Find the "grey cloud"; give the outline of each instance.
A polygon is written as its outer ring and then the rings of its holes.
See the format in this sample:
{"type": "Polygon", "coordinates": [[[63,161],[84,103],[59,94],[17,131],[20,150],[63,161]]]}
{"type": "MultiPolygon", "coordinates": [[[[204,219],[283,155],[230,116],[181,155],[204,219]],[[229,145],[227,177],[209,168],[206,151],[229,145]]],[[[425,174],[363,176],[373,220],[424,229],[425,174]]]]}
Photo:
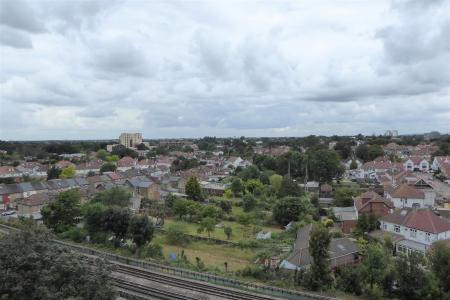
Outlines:
{"type": "Polygon", "coordinates": [[[100,69],[101,71],[105,72],[106,76],[110,73],[122,75],[141,76],[151,75],[153,71],[149,61],[145,55],[143,50],[138,48],[132,41],[122,38],[113,39],[115,40],[99,43],[94,43],[91,48],[93,53],[92,61],[93,65],[100,69]]]}
{"type": "Polygon", "coordinates": [[[4,26],[0,26],[0,44],[8,46],[15,48],[30,49],[32,48],[32,42],[30,37],[26,34],[20,31],[4,26]]]}
{"type": "Polygon", "coordinates": [[[41,33],[46,31],[42,20],[38,19],[37,16],[36,11],[30,6],[28,2],[21,0],[0,0],[0,23],[13,28],[19,29],[33,33],[41,33]]]}

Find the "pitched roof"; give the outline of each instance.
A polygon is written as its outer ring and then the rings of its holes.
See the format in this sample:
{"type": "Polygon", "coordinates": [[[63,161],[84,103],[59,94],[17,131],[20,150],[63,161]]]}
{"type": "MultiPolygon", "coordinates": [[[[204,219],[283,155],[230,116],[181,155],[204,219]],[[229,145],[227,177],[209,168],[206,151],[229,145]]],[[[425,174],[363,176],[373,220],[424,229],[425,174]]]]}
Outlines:
{"type": "Polygon", "coordinates": [[[117,162],[118,167],[130,167],[136,165],[136,160],[128,156],[126,156],[122,158],[117,162]]]}
{"type": "Polygon", "coordinates": [[[383,216],[380,220],[399,225],[402,225],[406,227],[432,233],[439,233],[447,231],[450,231],[450,221],[438,216],[429,209],[423,209],[415,211],[407,209],[403,209],[390,214],[383,216]]]}
{"type": "Polygon", "coordinates": [[[426,198],[424,192],[411,186],[407,184],[402,184],[395,190],[392,196],[394,198],[407,198],[422,199],[426,198]]]}
{"type": "Polygon", "coordinates": [[[367,191],[359,196],[354,198],[355,207],[356,207],[358,211],[361,211],[363,208],[371,203],[383,203],[386,207],[390,208],[394,208],[394,206],[392,202],[382,197],[377,193],[373,191],[367,191]]]}
{"type": "MultiPolygon", "coordinates": [[[[294,247],[293,252],[288,256],[287,261],[295,265],[300,267],[304,267],[310,264],[311,259],[309,251],[309,245],[310,233],[312,229],[313,224],[308,224],[298,230],[297,234],[297,238],[294,247]]],[[[328,251],[330,256],[330,260],[346,255],[358,252],[358,248],[356,244],[347,238],[334,238],[331,239],[328,251]]]]}

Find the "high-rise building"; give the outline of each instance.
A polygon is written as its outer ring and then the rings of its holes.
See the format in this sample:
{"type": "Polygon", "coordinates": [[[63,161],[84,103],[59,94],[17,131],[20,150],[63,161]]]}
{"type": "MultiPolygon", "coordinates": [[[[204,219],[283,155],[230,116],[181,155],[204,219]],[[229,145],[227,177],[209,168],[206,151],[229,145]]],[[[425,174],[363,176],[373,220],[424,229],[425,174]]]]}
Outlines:
{"type": "Polygon", "coordinates": [[[130,148],[136,148],[137,146],[138,145],[142,143],[142,134],[140,133],[122,133],[119,137],[119,143],[124,146],[130,148]]]}

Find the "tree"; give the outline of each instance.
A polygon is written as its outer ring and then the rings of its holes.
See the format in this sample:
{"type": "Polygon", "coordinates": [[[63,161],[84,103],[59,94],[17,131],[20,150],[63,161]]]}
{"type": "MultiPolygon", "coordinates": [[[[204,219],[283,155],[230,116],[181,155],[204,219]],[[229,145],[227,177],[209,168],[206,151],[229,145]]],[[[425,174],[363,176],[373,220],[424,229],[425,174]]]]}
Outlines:
{"type": "Polygon", "coordinates": [[[84,226],[88,231],[91,235],[101,231],[103,231],[104,228],[103,219],[106,208],[103,204],[99,203],[86,203],[88,204],[84,205],[82,209],[84,218],[84,226]]]}
{"type": "Polygon", "coordinates": [[[227,237],[228,241],[231,237],[232,235],[232,228],[228,226],[227,226],[225,227],[224,228],[224,232],[227,237]]]}
{"type": "Polygon", "coordinates": [[[69,166],[65,168],[64,168],[59,175],[59,178],[62,179],[69,179],[74,177],[76,172],[75,167],[73,166],[69,166]]]}
{"type": "Polygon", "coordinates": [[[256,165],[250,165],[242,170],[239,175],[244,181],[246,181],[252,179],[259,179],[260,175],[260,172],[256,165]]]}
{"type": "Polygon", "coordinates": [[[128,207],[131,195],[128,191],[128,190],[122,187],[113,187],[113,188],[97,193],[92,200],[93,203],[98,202],[103,204],[107,206],[113,206],[128,207]]]}
{"type": "Polygon", "coordinates": [[[336,177],[340,176],[344,172],[339,156],[336,151],[323,149],[321,150],[315,151],[309,154],[310,158],[309,161],[309,172],[313,179],[317,180],[320,182],[329,182],[336,177]]]}
{"type": "Polygon", "coordinates": [[[292,196],[294,197],[301,196],[303,192],[297,182],[293,181],[289,176],[285,176],[282,180],[278,194],[278,197],[283,198],[283,197],[292,196]]]}
{"type": "Polygon", "coordinates": [[[211,232],[213,232],[215,229],[215,222],[213,218],[208,217],[201,219],[200,225],[198,229],[198,233],[205,232],[209,233],[208,234],[208,238],[210,238],[211,232]]]}
{"type": "Polygon", "coordinates": [[[120,241],[126,237],[130,220],[130,212],[126,209],[115,206],[108,208],[105,212],[103,218],[104,230],[113,233],[114,237],[115,237],[116,241],[120,241]]]}
{"type": "Polygon", "coordinates": [[[114,299],[116,295],[110,279],[110,269],[102,260],[98,259],[87,262],[82,256],[50,243],[48,234],[39,230],[16,232],[4,236],[0,240],[0,294],[1,299],[35,300],[40,299],[54,300],[59,299],[97,299],[101,300],[114,299]]]}
{"type": "Polygon", "coordinates": [[[247,181],[245,185],[246,186],[246,190],[250,193],[254,194],[258,191],[261,191],[263,187],[263,185],[259,179],[251,179],[247,181]]]}
{"type": "Polygon", "coordinates": [[[172,207],[172,211],[174,215],[178,216],[179,219],[181,219],[188,214],[187,207],[187,201],[182,199],[179,199],[175,201],[172,207]]]}
{"type": "Polygon", "coordinates": [[[110,162],[108,162],[106,163],[101,166],[100,173],[108,172],[112,172],[116,171],[117,167],[114,163],[110,162]]]}
{"type": "Polygon", "coordinates": [[[148,150],[147,146],[143,143],[142,143],[140,144],[139,144],[136,146],[137,150],[148,150]]]}
{"type": "Polygon", "coordinates": [[[256,208],[256,207],[258,203],[257,199],[251,194],[245,194],[242,201],[243,205],[243,210],[246,212],[248,212],[256,208]]]}
{"type": "Polygon", "coordinates": [[[232,193],[231,189],[227,189],[226,191],[225,189],[224,196],[225,198],[230,199],[233,197],[233,191],[232,193]]]}
{"type": "Polygon", "coordinates": [[[277,174],[273,174],[273,175],[269,177],[270,185],[272,186],[276,193],[278,193],[281,187],[281,185],[283,178],[282,176],[277,174]]]}
{"type": "MultiPolygon", "coordinates": [[[[438,289],[435,281],[432,280],[431,273],[426,271],[423,267],[424,259],[422,253],[412,252],[407,255],[401,254],[399,256],[395,261],[395,266],[396,282],[398,286],[398,295],[400,299],[410,300],[429,299],[438,299],[438,289]]],[[[448,277],[446,281],[448,285],[448,277]]]]}
{"type": "Polygon", "coordinates": [[[104,161],[106,161],[107,156],[108,158],[109,153],[105,149],[101,149],[97,151],[96,156],[98,158],[104,161]]]}
{"type": "Polygon", "coordinates": [[[54,166],[52,166],[49,170],[48,168],[47,175],[47,180],[55,179],[59,178],[59,176],[61,172],[62,171],[54,166]]]}
{"type": "Polygon", "coordinates": [[[224,200],[222,199],[218,201],[217,205],[226,213],[230,213],[232,210],[232,202],[228,200],[224,200]]]}
{"type": "Polygon", "coordinates": [[[357,295],[361,295],[363,289],[362,285],[363,279],[359,268],[349,267],[345,267],[338,270],[337,275],[337,279],[336,284],[339,289],[343,291],[357,295]]]}
{"type": "Polygon", "coordinates": [[[202,201],[203,199],[203,197],[201,187],[196,177],[190,177],[187,182],[185,188],[186,196],[187,194],[188,198],[196,201],[202,201]]]}
{"type": "Polygon", "coordinates": [[[363,254],[364,258],[361,267],[361,271],[365,282],[369,284],[371,290],[373,290],[375,284],[380,284],[384,276],[387,265],[387,258],[384,249],[378,244],[373,243],[367,245],[363,254]]]}
{"type": "Polygon", "coordinates": [[[71,227],[77,224],[81,216],[80,197],[79,191],[74,189],[62,192],[56,197],[56,200],[48,204],[41,209],[41,212],[43,219],[44,224],[55,232],[60,233],[67,230],[71,227]]]}
{"type": "Polygon", "coordinates": [[[131,218],[128,230],[131,238],[138,248],[142,247],[142,246],[151,241],[153,237],[154,228],[152,222],[150,222],[147,216],[143,215],[144,216],[136,215],[131,218]]]}
{"type": "Polygon", "coordinates": [[[310,236],[309,249],[311,257],[310,278],[309,287],[314,290],[320,290],[327,289],[331,285],[332,281],[328,250],[330,244],[331,238],[329,234],[328,229],[319,223],[313,225],[310,236]]]}
{"type": "MultiPolygon", "coordinates": [[[[220,209],[214,206],[210,205],[206,205],[196,211],[195,210],[195,214],[198,214],[198,210],[202,211],[201,212],[201,217],[203,218],[207,218],[207,217],[211,218],[215,220],[219,218],[220,213],[220,209]]],[[[196,206],[198,207],[196,202],[196,206]]]]}
{"type": "Polygon", "coordinates": [[[307,197],[303,196],[304,197],[286,197],[279,200],[275,205],[273,209],[273,217],[277,223],[283,226],[287,224],[292,221],[298,221],[303,219],[314,210],[312,205],[307,197]]]}
{"type": "Polygon", "coordinates": [[[358,193],[355,189],[347,188],[341,188],[336,190],[335,195],[335,199],[334,204],[339,207],[346,207],[353,206],[354,202],[352,198],[358,194],[358,193]]]}
{"type": "Polygon", "coordinates": [[[175,245],[184,245],[189,242],[189,239],[187,235],[186,227],[181,224],[175,223],[168,226],[167,226],[165,234],[166,238],[168,244],[175,245]]]}
{"type": "Polygon", "coordinates": [[[165,196],[164,201],[165,203],[168,208],[172,208],[175,203],[178,199],[178,197],[171,193],[169,193],[165,196]]]}
{"type": "Polygon", "coordinates": [[[433,244],[433,248],[429,253],[428,257],[430,269],[437,279],[438,281],[441,292],[447,294],[448,298],[450,298],[450,247],[446,246],[445,242],[440,241],[433,244]]]}
{"type": "Polygon", "coordinates": [[[235,197],[239,196],[243,191],[244,189],[242,181],[240,178],[235,178],[232,182],[231,189],[235,197]]]}
{"type": "Polygon", "coordinates": [[[355,159],[352,159],[350,166],[350,170],[354,170],[358,168],[358,165],[355,159]]]}

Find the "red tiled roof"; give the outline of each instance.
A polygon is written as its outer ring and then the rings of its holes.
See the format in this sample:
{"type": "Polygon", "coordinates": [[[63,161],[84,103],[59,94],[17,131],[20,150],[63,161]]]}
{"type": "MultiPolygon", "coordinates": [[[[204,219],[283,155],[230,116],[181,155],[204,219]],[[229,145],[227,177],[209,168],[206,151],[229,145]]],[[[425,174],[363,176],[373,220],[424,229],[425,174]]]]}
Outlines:
{"type": "Polygon", "coordinates": [[[417,229],[428,232],[433,233],[438,233],[448,231],[450,231],[450,222],[440,217],[435,214],[430,210],[421,210],[412,213],[411,217],[408,218],[405,224],[406,227],[417,229]]]}
{"type": "Polygon", "coordinates": [[[407,198],[422,199],[426,198],[424,192],[420,190],[408,185],[409,184],[403,184],[395,190],[392,196],[394,198],[407,198]]]}
{"type": "Polygon", "coordinates": [[[135,165],[135,160],[132,158],[128,156],[125,156],[118,161],[117,165],[120,167],[130,167],[135,165]]]}
{"type": "Polygon", "coordinates": [[[355,198],[354,199],[355,206],[357,209],[359,211],[371,203],[383,203],[386,207],[390,208],[394,208],[394,206],[392,202],[380,196],[380,195],[373,191],[368,191],[355,198]]]}
{"type": "Polygon", "coordinates": [[[416,211],[407,209],[403,209],[395,212],[391,214],[388,214],[380,218],[380,220],[414,229],[432,233],[439,233],[447,231],[450,231],[450,222],[447,220],[434,214],[430,209],[424,209],[416,211]]]}

